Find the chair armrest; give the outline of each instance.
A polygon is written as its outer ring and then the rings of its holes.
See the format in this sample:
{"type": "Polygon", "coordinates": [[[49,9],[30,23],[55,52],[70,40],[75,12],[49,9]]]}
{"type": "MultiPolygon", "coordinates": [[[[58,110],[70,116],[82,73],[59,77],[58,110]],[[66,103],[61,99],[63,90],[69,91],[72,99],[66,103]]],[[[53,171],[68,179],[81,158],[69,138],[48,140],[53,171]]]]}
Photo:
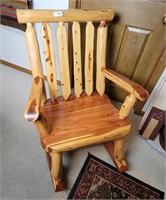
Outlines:
{"type": "Polygon", "coordinates": [[[40,106],[43,100],[43,95],[45,94],[44,89],[44,83],[42,78],[38,76],[34,78],[32,84],[29,98],[25,109],[24,116],[25,117],[27,121],[33,122],[37,120],[39,116],[40,110],[40,106]]]}
{"type": "Polygon", "coordinates": [[[130,93],[140,100],[143,101],[145,101],[149,96],[148,92],[141,86],[138,84],[134,82],[122,75],[110,69],[107,69],[103,67],[102,70],[105,77],[113,82],[122,88],[126,91],[130,93]]]}

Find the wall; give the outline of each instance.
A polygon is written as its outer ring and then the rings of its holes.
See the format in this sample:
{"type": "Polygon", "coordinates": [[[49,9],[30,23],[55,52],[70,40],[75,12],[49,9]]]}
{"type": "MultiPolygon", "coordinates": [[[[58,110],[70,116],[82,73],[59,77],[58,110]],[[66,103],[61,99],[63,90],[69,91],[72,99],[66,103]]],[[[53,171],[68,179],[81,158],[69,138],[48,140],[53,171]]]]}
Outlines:
{"type": "Polygon", "coordinates": [[[138,127],[138,129],[139,131],[142,127],[144,123],[152,108],[152,107],[156,107],[163,110],[166,110],[166,67],[165,69],[160,77],[160,78],[154,88],[151,94],[150,95],[150,96],[143,108],[143,110],[145,113],[138,127]]]}
{"type": "Polygon", "coordinates": [[[27,53],[26,50],[24,34],[25,33],[17,29],[6,26],[0,25],[0,36],[1,34],[0,41],[0,47],[1,45],[0,52],[0,59],[4,60],[13,64],[23,67],[27,69],[30,69],[30,66],[27,53]]]}
{"type": "MultiPolygon", "coordinates": [[[[0,41],[0,59],[4,60],[13,64],[23,67],[27,69],[30,69],[30,65],[28,56],[25,43],[24,32],[17,29],[6,26],[0,25],[0,36],[1,34],[0,41]]],[[[33,0],[33,8],[36,9],[68,9],[68,0],[33,0]]],[[[38,26],[37,28],[36,27],[38,33],[39,31],[38,26]]]]}

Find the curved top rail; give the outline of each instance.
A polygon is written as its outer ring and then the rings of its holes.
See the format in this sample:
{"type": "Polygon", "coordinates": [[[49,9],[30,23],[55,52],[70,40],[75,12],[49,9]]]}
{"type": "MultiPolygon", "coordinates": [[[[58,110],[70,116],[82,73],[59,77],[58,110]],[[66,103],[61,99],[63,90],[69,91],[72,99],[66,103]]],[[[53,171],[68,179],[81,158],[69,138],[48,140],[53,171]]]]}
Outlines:
{"type": "Polygon", "coordinates": [[[89,9],[78,9],[58,10],[46,10],[28,9],[17,9],[16,14],[17,14],[17,18],[19,23],[26,23],[30,22],[31,23],[50,22],[72,22],[77,21],[82,22],[95,21],[93,22],[106,21],[112,21],[112,20],[114,17],[114,11],[111,9],[99,9],[95,10],[89,9]]]}

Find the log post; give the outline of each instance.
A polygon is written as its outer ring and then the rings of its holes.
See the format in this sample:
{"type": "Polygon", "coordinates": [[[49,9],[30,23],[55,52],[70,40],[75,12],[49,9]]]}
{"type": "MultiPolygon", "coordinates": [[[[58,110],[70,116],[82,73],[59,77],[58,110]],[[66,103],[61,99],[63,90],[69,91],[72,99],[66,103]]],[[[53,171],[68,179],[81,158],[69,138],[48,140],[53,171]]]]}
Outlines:
{"type": "Polygon", "coordinates": [[[62,180],[62,176],[61,178],[62,174],[62,153],[58,152],[56,153],[50,153],[51,159],[51,174],[54,188],[56,192],[58,191],[62,191],[64,188],[64,184],[62,180]]]}
{"type": "Polygon", "coordinates": [[[129,94],[126,98],[120,109],[119,114],[119,118],[122,119],[126,118],[129,114],[135,103],[137,99],[133,94],[129,94]]]}

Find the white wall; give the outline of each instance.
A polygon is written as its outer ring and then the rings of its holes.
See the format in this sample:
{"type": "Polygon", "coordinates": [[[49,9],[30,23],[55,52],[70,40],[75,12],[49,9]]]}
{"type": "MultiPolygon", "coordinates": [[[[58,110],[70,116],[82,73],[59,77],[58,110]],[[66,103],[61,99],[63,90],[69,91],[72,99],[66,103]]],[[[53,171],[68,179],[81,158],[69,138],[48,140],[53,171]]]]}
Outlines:
{"type": "MultiPolygon", "coordinates": [[[[0,25],[0,59],[1,59],[19,66],[23,67],[27,69],[31,69],[25,43],[24,32],[17,29],[6,26],[0,25]]],[[[36,9],[68,9],[68,0],[33,0],[33,8],[36,9]]],[[[39,28],[37,26],[37,32],[39,32],[39,28]]]]}
{"type": "Polygon", "coordinates": [[[68,0],[33,0],[33,8],[36,9],[68,9],[68,0]]]}
{"type": "MultiPolygon", "coordinates": [[[[68,0],[46,0],[35,0],[33,4],[33,8],[36,9],[68,9],[68,0]]],[[[51,24],[52,32],[56,34],[53,34],[54,47],[55,55],[56,64],[57,74],[57,79],[60,80],[60,70],[58,66],[59,66],[59,62],[58,51],[57,47],[56,30],[57,26],[55,24],[51,24]]],[[[41,31],[41,25],[39,24],[35,24],[35,28],[37,32],[38,41],[40,44],[44,42],[42,42],[41,31]]],[[[43,52],[44,52],[43,47],[43,45],[40,45],[40,54],[41,54],[43,70],[44,74],[46,74],[46,70],[44,57],[43,52]]]]}
{"type": "Polygon", "coordinates": [[[30,69],[30,66],[28,57],[25,44],[24,32],[17,29],[6,26],[0,25],[0,59],[4,60],[13,64],[23,67],[27,69],[30,69]]]}

